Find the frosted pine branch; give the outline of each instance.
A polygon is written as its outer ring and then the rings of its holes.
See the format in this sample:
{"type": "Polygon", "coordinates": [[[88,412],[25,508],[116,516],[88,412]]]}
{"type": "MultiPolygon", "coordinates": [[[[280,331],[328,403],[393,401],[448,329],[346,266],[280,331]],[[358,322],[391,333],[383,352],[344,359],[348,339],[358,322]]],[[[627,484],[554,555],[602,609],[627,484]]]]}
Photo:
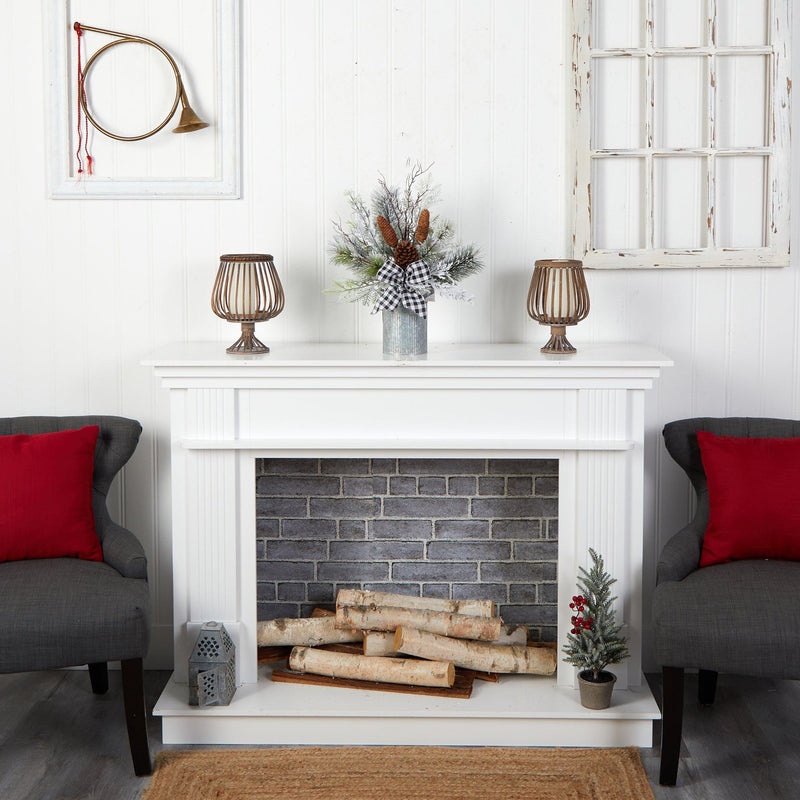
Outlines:
{"type": "MultiPolygon", "coordinates": [[[[411,165],[403,187],[391,187],[381,175],[369,207],[355,192],[346,192],[352,218],[345,222],[338,220],[333,222],[333,235],[329,248],[332,262],[348,269],[354,277],[337,283],[328,291],[339,293],[342,299],[373,306],[383,287],[375,279],[376,273],[393,252],[379,232],[376,220],[379,215],[385,217],[403,239],[411,240],[423,208],[427,208],[438,198],[438,188],[431,187],[429,169],[417,163],[411,165]]],[[[481,270],[483,266],[476,246],[456,244],[452,223],[437,216],[431,216],[428,237],[418,247],[419,255],[431,269],[431,285],[444,297],[472,302],[472,295],[453,286],[481,270]]]]}

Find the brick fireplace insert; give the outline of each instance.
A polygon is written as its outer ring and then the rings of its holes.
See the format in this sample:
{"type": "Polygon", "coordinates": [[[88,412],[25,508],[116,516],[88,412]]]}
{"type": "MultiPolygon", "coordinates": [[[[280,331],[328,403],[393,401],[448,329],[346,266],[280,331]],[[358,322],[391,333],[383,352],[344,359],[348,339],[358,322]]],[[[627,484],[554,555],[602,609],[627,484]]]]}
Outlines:
{"type": "MultiPolygon", "coordinates": [[[[148,362],[170,393],[171,427],[174,673],[154,712],[162,717],[164,743],[472,744],[501,745],[649,745],[658,709],[641,675],[644,394],[670,360],[650,348],[634,345],[589,345],[570,357],[545,356],[529,345],[458,345],[433,350],[425,359],[405,362],[382,360],[378,345],[317,344],[276,346],[269,355],[247,358],[228,356],[218,344],[179,345],[157,352],[148,362]],[[558,468],[555,638],[561,644],[569,627],[568,601],[589,546],[601,552],[617,580],[618,616],[627,626],[631,658],[613,669],[619,678],[611,708],[603,712],[583,710],[578,700],[574,669],[560,661],[555,680],[518,675],[479,688],[470,700],[398,696],[349,690],[274,684],[258,671],[255,639],[258,599],[256,459],[272,464],[284,460],[355,459],[392,462],[470,460],[490,478],[489,463],[544,459],[558,468]],[[237,691],[230,706],[198,710],[187,705],[187,658],[201,623],[213,619],[224,622],[237,645],[237,691]]],[[[365,528],[363,542],[376,541],[365,528]]]]}
{"type": "Polygon", "coordinates": [[[493,601],[507,625],[526,625],[529,641],[551,642],[556,640],[558,535],[558,461],[552,459],[347,458],[256,459],[256,528],[258,620],[307,616],[316,608],[333,609],[337,591],[352,588],[456,600],[479,598],[493,601]]]}

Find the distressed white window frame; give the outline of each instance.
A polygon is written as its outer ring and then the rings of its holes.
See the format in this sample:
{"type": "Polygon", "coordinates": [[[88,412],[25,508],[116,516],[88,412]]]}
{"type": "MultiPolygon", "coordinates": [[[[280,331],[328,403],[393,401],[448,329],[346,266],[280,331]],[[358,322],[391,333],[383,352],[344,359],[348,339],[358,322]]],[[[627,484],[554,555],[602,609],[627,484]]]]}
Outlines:
{"type": "Polygon", "coordinates": [[[572,57],[574,101],[573,255],[590,268],[614,268],[784,266],[789,264],[790,228],[790,106],[791,86],[790,63],[790,2],[773,0],[769,3],[768,45],[719,47],[716,43],[716,0],[707,0],[706,45],[698,47],[656,47],[654,41],[654,0],[644,0],[644,48],[592,48],[593,22],[593,0],[572,0],[573,28],[573,50],[572,57]],[[679,148],[654,148],[653,64],[656,56],[707,56],[707,147],[679,148]],[[694,249],[658,249],[654,247],[654,162],[656,157],[667,158],[673,156],[706,156],[707,246],[694,249]],[[599,58],[626,58],[641,56],[645,62],[644,148],[604,150],[595,149],[592,140],[592,62],[599,58]],[[768,60],[766,111],[769,120],[767,143],[765,147],[717,148],[715,121],[717,55],[765,55],[768,60]],[[646,248],[626,250],[599,250],[593,245],[592,170],[596,158],[638,157],[645,161],[645,187],[641,201],[646,248]],[[766,158],[764,217],[764,246],[755,248],[720,247],[717,243],[716,184],[716,158],[737,155],[759,155],[766,158]]]}
{"type": "Polygon", "coordinates": [[[49,100],[48,117],[48,176],[50,197],[54,199],[94,199],[106,197],[134,199],[174,199],[209,198],[236,199],[240,197],[241,148],[240,123],[240,91],[239,0],[217,0],[217,17],[216,22],[217,44],[215,49],[217,84],[214,88],[215,104],[213,112],[216,141],[214,178],[187,178],[168,175],[142,178],[96,176],[88,179],[79,179],[73,175],[70,120],[74,96],[74,77],[68,68],[70,47],[74,44],[70,0],[42,0],[45,28],[47,96],[49,100]]]}

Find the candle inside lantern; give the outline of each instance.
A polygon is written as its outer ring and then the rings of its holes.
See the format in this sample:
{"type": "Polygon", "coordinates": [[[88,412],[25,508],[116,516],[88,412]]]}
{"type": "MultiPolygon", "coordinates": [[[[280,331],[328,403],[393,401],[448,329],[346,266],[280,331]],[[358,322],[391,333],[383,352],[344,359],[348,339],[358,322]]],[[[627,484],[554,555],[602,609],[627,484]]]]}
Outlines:
{"type": "Polygon", "coordinates": [[[572,268],[567,267],[551,267],[547,269],[545,280],[545,300],[544,307],[545,313],[551,322],[557,322],[571,318],[576,308],[576,295],[572,268]]]}
{"type": "Polygon", "coordinates": [[[258,309],[259,296],[256,271],[257,267],[255,263],[238,263],[233,265],[235,269],[231,279],[231,292],[229,298],[231,313],[236,316],[248,318],[253,318],[258,309]]]}

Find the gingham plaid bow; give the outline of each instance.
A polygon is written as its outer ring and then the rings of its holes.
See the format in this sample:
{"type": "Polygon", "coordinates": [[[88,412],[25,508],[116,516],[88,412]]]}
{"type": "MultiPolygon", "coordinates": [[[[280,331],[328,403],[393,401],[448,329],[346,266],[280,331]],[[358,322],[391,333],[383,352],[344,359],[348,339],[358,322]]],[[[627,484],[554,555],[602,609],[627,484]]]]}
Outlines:
{"type": "Polygon", "coordinates": [[[427,318],[427,304],[426,295],[430,294],[430,282],[431,274],[428,266],[424,261],[419,260],[409,265],[405,270],[399,267],[393,260],[389,258],[377,272],[376,276],[379,281],[388,284],[375,304],[372,314],[382,310],[394,310],[401,304],[410,311],[423,318],[427,318]]]}

